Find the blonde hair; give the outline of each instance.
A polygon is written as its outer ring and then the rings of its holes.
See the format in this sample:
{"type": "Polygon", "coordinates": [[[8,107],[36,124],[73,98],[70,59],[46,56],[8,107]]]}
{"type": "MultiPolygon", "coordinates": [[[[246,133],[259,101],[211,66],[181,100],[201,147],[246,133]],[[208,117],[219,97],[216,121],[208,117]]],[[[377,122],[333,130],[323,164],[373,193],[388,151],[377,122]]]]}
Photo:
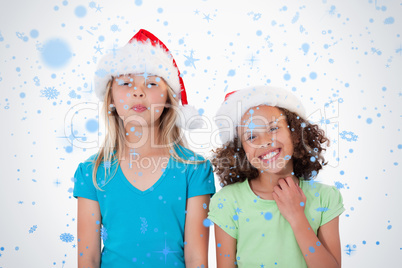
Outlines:
{"type": "MultiPolygon", "coordinates": [[[[94,185],[97,189],[102,190],[99,186],[96,178],[98,168],[103,161],[105,168],[105,181],[110,171],[110,167],[114,166],[114,173],[108,181],[101,182],[101,186],[105,185],[115,176],[119,164],[124,155],[125,145],[126,144],[124,123],[117,113],[116,109],[113,108],[113,99],[112,95],[113,77],[107,84],[102,110],[102,115],[104,116],[106,124],[106,135],[103,143],[95,157],[92,161],[94,165],[92,176],[94,185]],[[108,163],[106,167],[105,163],[108,163]]],[[[177,154],[177,149],[181,151],[180,146],[186,147],[187,143],[181,129],[176,124],[176,120],[179,115],[175,110],[178,106],[178,100],[174,97],[174,93],[171,87],[165,82],[167,86],[167,106],[161,114],[159,127],[160,131],[160,144],[166,146],[173,158],[181,162],[191,164],[205,162],[206,160],[201,161],[184,159],[177,154]]]]}

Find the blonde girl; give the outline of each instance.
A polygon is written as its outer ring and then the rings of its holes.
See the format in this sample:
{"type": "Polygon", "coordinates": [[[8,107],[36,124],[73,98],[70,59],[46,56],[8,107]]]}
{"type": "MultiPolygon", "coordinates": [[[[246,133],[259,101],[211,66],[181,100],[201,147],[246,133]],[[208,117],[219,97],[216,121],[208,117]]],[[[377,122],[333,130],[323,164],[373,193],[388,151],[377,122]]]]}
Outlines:
{"type": "Polygon", "coordinates": [[[195,109],[187,106],[186,91],[179,71],[171,54],[165,45],[151,33],[141,29],[126,45],[101,59],[95,78],[95,92],[102,101],[108,130],[103,144],[99,152],[80,164],[75,173],[74,195],[78,200],[78,267],[207,267],[209,229],[202,224],[207,216],[210,195],[215,192],[214,182],[211,165],[200,156],[187,149],[180,127],[189,128],[187,119],[198,114],[195,109]],[[182,106],[178,106],[181,99],[182,106]]]}

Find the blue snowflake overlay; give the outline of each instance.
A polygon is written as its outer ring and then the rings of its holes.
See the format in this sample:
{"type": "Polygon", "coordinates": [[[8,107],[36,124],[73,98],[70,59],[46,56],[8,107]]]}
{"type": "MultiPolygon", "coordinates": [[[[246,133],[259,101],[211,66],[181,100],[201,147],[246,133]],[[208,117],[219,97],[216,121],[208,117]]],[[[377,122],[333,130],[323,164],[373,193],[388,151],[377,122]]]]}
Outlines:
{"type": "Polygon", "coordinates": [[[146,218],[140,217],[141,222],[142,222],[140,230],[141,230],[141,234],[145,234],[145,233],[147,230],[148,225],[147,222],[146,218]]]}
{"type": "Polygon", "coordinates": [[[42,95],[41,96],[41,97],[45,97],[49,100],[50,99],[57,99],[57,96],[61,93],[59,92],[53,87],[45,87],[45,89],[40,91],[42,95]]]}
{"type": "Polygon", "coordinates": [[[106,228],[102,227],[101,230],[101,239],[104,241],[106,241],[108,237],[107,230],[106,228]]]}
{"type": "Polygon", "coordinates": [[[74,236],[72,234],[68,233],[64,233],[60,235],[60,240],[67,243],[72,242],[74,240],[74,236]]]}

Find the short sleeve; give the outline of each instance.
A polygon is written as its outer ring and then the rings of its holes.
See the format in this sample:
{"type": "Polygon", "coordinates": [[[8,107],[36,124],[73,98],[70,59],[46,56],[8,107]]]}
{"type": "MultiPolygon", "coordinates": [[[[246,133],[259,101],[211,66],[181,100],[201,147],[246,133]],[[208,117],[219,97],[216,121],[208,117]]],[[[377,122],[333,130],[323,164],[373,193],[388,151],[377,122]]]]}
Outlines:
{"type": "Polygon", "coordinates": [[[321,207],[325,209],[322,214],[320,227],[321,226],[327,223],[338,216],[342,214],[345,210],[343,203],[343,199],[341,194],[337,188],[333,186],[329,188],[327,193],[320,195],[323,197],[321,201],[321,207]]]}
{"type": "Polygon", "coordinates": [[[233,238],[237,239],[238,235],[238,229],[237,220],[235,220],[236,215],[234,205],[234,201],[231,201],[226,198],[223,190],[222,189],[212,197],[209,207],[208,219],[212,221],[233,238]]]}
{"type": "Polygon", "coordinates": [[[92,178],[92,171],[89,167],[89,165],[85,165],[82,163],[80,163],[75,173],[74,178],[74,186],[73,195],[75,198],[80,197],[82,197],[96,201],[98,201],[97,196],[96,189],[93,183],[92,178]]]}
{"type": "Polygon", "coordinates": [[[209,160],[203,162],[196,164],[191,164],[190,167],[188,186],[187,198],[191,198],[191,197],[209,194],[215,194],[215,186],[213,173],[211,164],[209,160]]]}

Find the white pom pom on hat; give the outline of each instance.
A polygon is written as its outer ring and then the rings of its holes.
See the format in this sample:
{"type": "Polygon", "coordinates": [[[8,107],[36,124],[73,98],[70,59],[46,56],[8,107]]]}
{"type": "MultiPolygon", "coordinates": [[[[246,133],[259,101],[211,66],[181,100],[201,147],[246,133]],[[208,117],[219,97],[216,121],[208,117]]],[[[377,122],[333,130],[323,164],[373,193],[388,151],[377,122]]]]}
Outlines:
{"type": "Polygon", "coordinates": [[[241,118],[250,108],[262,105],[273,106],[286,109],[297,114],[303,119],[307,119],[305,109],[300,100],[293,94],[285,89],[269,86],[255,86],[228,93],[225,97],[225,101],[223,102],[216,115],[215,122],[219,129],[220,133],[220,137],[222,144],[232,141],[237,137],[237,132],[236,127],[241,123],[241,118]]]}
{"type": "Polygon", "coordinates": [[[179,108],[178,117],[175,124],[182,128],[192,129],[202,127],[202,120],[196,108],[188,105],[186,92],[183,80],[174,58],[168,48],[155,36],[147,30],[141,29],[136,33],[124,47],[114,50],[109,54],[101,58],[96,71],[94,80],[95,84],[95,93],[102,102],[106,93],[108,82],[114,77],[126,74],[142,74],[155,75],[163,78],[173,90],[178,99],[180,99],[182,104],[179,108]],[[192,118],[197,119],[191,124],[185,123],[192,118]]]}

